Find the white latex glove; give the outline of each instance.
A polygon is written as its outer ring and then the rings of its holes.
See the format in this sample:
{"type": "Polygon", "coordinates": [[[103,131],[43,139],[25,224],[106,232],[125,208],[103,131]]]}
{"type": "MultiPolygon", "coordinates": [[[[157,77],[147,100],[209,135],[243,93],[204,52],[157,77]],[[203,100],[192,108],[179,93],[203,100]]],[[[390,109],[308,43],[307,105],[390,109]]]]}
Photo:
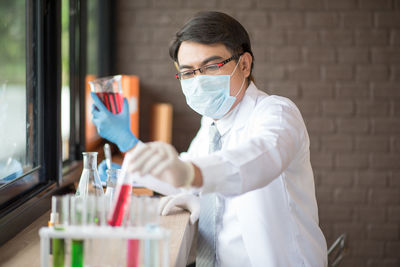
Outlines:
{"type": "Polygon", "coordinates": [[[181,160],[178,156],[177,152],[173,146],[162,142],[149,142],[151,143],[141,144],[126,154],[123,164],[123,168],[129,173],[137,172],[142,176],[149,174],[176,187],[186,187],[191,185],[194,179],[194,167],[192,163],[181,160]]]}
{"type": "Polygon", "coordinates": [[[200,198],[190,193],[186,193],[182,193],[161,198],[158,208],[158,213],[163,216],[169,215],[171,211],[174,207],[182,208],[191,212],[190,219],[190,223],[193,224],[198,220],[200,211],[200,198]]]}

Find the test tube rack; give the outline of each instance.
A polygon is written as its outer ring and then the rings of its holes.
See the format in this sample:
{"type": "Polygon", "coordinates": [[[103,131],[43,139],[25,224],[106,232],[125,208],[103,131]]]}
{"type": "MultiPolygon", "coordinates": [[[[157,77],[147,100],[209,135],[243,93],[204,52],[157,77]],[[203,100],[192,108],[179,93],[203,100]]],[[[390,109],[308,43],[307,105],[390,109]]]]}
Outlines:
{"type": "MultiPolygon", "coordinates": [[[[86,226],[68,226],[61,230],[50,227],[43,227],[39,230],[41,255],[41,267],[52,267],[50,251],[50,240],[58,239],[68,240],[82,240],[85,242],[93,241],[93,244],[97,244],[101,241],[109,246],[114,241],[127,244],[134,240],[143,243],[142,249],[147,251],[143,253],[142,258],[157,257],[156,265],[153,259],[142,260],[139,264],[126,263],[127,259],[121,261],[114,264],[105,264],[100,266],[116,267],[117,266],[159,267],[169,267],[169,245],[170,231],[159,226],[129,227],[94,226],[88,225],[86,226]]],[[[124,254],[128,248],[125,248],[123,252],[121,249],[120,253],[124,254]]],[[[82,266],[95,266],[86,263],[82,266]]],[[[98,252],[109,253],[107,250],[98,252]]],[[[65,263],[65,267],[69,265],[65,263]]]]}

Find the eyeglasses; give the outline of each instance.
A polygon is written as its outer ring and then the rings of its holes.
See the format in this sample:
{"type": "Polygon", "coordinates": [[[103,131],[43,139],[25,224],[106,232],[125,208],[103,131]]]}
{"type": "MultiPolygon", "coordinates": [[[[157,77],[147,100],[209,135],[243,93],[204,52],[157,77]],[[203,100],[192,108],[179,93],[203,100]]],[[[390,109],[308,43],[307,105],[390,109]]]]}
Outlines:
{"type": "Polygon", "coordinates": [[[207,65],[201,67],[196,69],[176,73],[176,78],[180,80],[183,80],[192,78],[196,75],[196,71],[197,71],[202,74],[209,75],[215,75],[219,73],[219,69],[225,65],[229,62],[241,56],[244,53],[242,53],[238,55],[235,55],[221,62],[207,65]]]}

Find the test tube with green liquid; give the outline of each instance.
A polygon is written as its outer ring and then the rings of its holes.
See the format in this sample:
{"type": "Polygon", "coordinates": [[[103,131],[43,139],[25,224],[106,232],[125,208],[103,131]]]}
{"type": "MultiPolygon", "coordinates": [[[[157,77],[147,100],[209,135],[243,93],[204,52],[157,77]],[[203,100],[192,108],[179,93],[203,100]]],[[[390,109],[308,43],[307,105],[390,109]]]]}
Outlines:
{"type": "MultiPolygon", "coordinates": [[[[69,198],[68,194],[63,196],[52,196],[52,205],[51,218],[50,220],[53,225],[54,229],[58,231],[63,231],[68,224],[69,206],[69,198]]],[[[65,267],[65,240],[61,238],[54,238],[52,241],[53,267],[65,267]]]]}
{"type": "MultiPolygon", "coordinates": [[[[87,215],[86,208],[86,199],[83,197],[72,196],[71,199],[71,225],[76,226],[82,226],[86,225],[86,219],[87,215]]],[[[76,239],[71,239],[71,267],[84,267],[84,240],[76,239]]]]}

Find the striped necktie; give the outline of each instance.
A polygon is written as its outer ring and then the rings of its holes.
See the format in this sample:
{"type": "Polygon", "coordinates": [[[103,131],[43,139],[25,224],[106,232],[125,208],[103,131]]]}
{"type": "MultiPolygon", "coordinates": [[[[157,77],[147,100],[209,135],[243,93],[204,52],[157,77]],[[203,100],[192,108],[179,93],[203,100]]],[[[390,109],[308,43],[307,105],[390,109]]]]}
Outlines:
{"type": "MultiPolygon", "coordinates": [[[[201,204],[198,229],[199,232],[197,248],[196,267],[215,267],[216,251],[216,239],[215,235],[216,231],[216,201],[217,201],[215,192],[208,194],[202,195],[200,200],[201,204]]],[[[221,149],[221,136],[214,122],[210,125],[209,134],[209,153],[217,151],[221,149]]]]}

